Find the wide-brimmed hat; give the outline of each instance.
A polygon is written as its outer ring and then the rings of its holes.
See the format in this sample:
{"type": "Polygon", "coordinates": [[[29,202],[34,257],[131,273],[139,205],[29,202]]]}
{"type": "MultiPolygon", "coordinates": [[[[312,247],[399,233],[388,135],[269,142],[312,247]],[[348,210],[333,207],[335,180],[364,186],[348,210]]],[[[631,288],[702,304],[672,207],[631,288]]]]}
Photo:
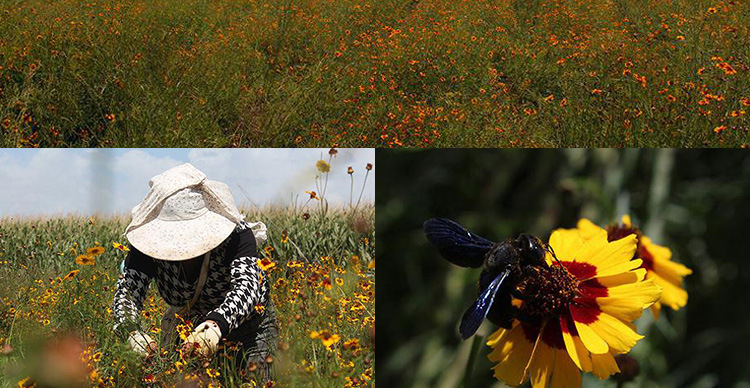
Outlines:
{"type": "Polygon", "coordinates": [[[181,261],[199,256],[218,246],[228,237],[243,218],[235,204],[233,197],[227,185],[220,182],[207,180],[205,174],[190,164],[186,163],[168,170],[152,178],[149,183],[151,189],[142,202],[132,208],[132,220],[126,229],[125,234],[129,241],[136,249],[153,258],[169,261],[181,261]]]}

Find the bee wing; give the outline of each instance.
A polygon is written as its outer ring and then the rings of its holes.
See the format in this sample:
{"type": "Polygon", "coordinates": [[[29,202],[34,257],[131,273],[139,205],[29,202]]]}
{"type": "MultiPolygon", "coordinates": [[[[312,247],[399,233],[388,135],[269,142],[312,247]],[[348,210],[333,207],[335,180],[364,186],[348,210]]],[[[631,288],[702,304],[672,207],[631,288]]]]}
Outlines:
{"type": "Polygon", "coordinates": [[[437,247],[442,256],[452,263],[464,267],[478,268],[483,264],[485,255],[493,246],[492,242],[482,237],[476,235],[454,221],[444,218],[433,218],[428,220],[424,224],[424,231],[429,241],[437,247]]]}
{"type": "Polygon", "coordinates": [[[476,332],[487,315],[494,301],[496,293],[500,288],[504,280],[508,277],[510,270],[506,269],[494,278],[494,280],[480,294],[478,298],[466,311],[463,316],[459,326],[459,333],[464,340],[470,337],[476,332]]]}

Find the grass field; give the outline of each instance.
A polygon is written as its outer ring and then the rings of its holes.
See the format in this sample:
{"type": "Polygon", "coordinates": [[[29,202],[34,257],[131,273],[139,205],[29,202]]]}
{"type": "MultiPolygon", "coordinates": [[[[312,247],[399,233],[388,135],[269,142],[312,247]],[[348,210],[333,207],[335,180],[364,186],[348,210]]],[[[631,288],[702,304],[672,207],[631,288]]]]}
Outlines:
{"type": "Polygon", "coordinates": [[[539,0],[383,0],[284,0],[148,1],[0,0],[0,143],[5,146],[352,146],[356,147],[431,146],[737,146],[750,144],[750,2],[731,0],[539,0]]]}
{"type": "MultiPolygon", "coordinates": [[[[112,333],[111,305],[120,264],[126,254],[114,247],[112,243],[125,243],[122,233],[129,219],[123,217],[70,217],[0,221],[0,387],[35,386],[77,387],[90,385],[103,387],[150,386],[155,387],[256,386],[253,380],[227,367],[233,361],[217,357],[208,364],[198,360],[184,360],[173,350],[164,349],[160,355],[145,363],[112,333]],[[77,265],[74,258],[94,246],[104,247],[104,253],[94,257],[94,265],[77,265]]],[[[356,216],[342,210],[331,210],[326,214],[311,208],[306,218],[304,209],[278,208],[248,214],[248,220],[262,219],[269,225],[269,241],[261,252],[275,265],[265,271],[269,277],[281,333],[279,348],[272,361],[276,372],[276,386],[309,387],[374,386],[374,302],[374,208],[370,205],[359,209],[356,216]]],[[[152,285],[142,315],[144,326],[156,337],[165,305],[152,285]]]]}

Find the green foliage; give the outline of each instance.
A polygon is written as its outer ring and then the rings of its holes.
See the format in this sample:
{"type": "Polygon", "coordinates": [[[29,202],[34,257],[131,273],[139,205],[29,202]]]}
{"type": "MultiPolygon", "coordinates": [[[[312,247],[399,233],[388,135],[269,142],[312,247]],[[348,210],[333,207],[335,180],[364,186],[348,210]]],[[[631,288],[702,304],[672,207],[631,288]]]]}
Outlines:
{"type": "MultiPolygon", "coordinates": [[[[379,341],[381,384],[409,387],[459,387],[468,378],[467,387],[505,386],[492,378],[489,348],[482,346],[471,371],[467,372],[473,340],[460,341],[456,327],[465,309],[476,299],[479,271],[457,267],[442,259],[424,236],[421,224],[429,218],[441,216],[453,218],[481,236],[499,240],[527,231],[546,240],[554,228],[572,228],[581,216],[603,226],[627,214],[657,243],[671,248],[674,260],[690,267],[694,272],[684,280],[689,296],[687,307],[675,312],[665,307],[656,323],[648,310],[637,322],[638,332],[646,335],[630,353],[640,362],[640,373],[634,383],[624,383],[623,387],[743,387],[750,383],[745,354],[750,332],[750,317],[741,300],[747,295],[748,265],[744,254],[750,247],[746,225],[750,215],[750,157],[743,151],[669,150],[570,150],[447,150],[388,152],[378,150],[379,174],[376,190],[377,229],[381,239],[377,253],[381,268],[390,268],[389,275],[381,277],[379,313],[393,318],[379,322],[389,335],[379,341]],[[408,170],[419,174],[402,174],[408,170]]],[[[617,383],[585,376],[583,387],[614,387],[617,383]]],[[[486,336],[495,328],[486,322],[477,335],[486,336]]]]}
{"type": "Polygon", "coordinates": [[[748,107],[750,95],[750,4],[739,1],[716,3],[683,0],[636,2],[629,0],[595,3],[574,0],[529,2],[415,0],[322,2],[306,0],[212,1],[125,0],[82,3],[78,1],[3,1],[0,22],[0,141],[3,146],[331,146],[643,146],[737,146],[748,143],[748,107]]]}

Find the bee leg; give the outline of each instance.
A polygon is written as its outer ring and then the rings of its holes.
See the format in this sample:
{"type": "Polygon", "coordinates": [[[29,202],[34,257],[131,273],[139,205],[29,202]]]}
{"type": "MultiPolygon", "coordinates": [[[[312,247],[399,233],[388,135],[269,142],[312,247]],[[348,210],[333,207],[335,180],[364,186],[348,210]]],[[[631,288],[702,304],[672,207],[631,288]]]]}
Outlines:
{"type": "Polygon", "coordinates": [[[492,322],[492,323],[504,328],[509,329],[511,328],[514,317],[513,311],[514,307],[512,306],[510,294],[506,293],[503,295],[496,295],[496,299],[489,311],[486,318],[492,322]]]}
{"type": "Polygon", "coordinates": [[[518,289],[515,289],[511,290],[511,295],[515,298],[521,300],[526,300],[526,298],[524,294],[519,291],[518,289]]]}
{"type": "Polygon", "coordinates": [[[515,318],[519,320],[520,321],[528,323],[538,324],[540,323],[538,319],[527,316],[520,312],[520,309],[514,307],[514,312],[515,318]]]}

